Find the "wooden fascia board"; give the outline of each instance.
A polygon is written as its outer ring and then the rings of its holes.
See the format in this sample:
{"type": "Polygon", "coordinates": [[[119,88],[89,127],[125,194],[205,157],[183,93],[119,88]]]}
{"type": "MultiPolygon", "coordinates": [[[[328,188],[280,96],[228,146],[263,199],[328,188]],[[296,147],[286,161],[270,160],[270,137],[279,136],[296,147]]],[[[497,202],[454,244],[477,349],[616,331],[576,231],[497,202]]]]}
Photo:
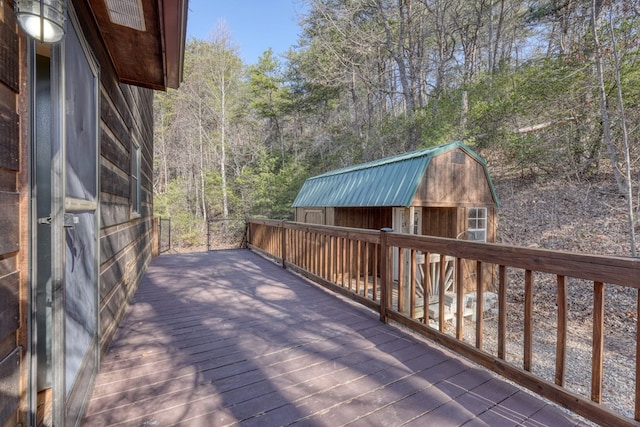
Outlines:
{"type": "Polygon", "coordinates": [[[183,66],[185,49],[187,18],[187,0],[161,0],[159,3],[160,13],[162,17],[161,22],[162,27],[161,32],[162,35],[165,78],[165,86],[169,88],[178,88],[183,79],[183,66]]]}

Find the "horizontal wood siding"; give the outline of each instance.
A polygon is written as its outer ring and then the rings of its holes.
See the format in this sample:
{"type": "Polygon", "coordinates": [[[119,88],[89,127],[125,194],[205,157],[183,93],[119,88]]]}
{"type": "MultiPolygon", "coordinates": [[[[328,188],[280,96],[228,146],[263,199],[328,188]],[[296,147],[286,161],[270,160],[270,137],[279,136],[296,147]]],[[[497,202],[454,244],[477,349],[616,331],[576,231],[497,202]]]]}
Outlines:
{"type": "Polygon", "coordinates": [[[19,272],[15,271],[7,275],[0,277],[0,342],[19,328],[19,272]]]}
{"type": "MultiPolygon", "coordinates": [[[[102,224],[100,244],[101,264],[101,299],[100,310],[102,342],[101,347],[105,350],[123,314],[127,303],[135,291],[141,276],[151,257],[153,201],[152,190],[152,91],[121,85],[116,85],[119,89],[109,101],[102,101],[102,135],[107,137],[101,141],[101,216],[102,224]],[[142,158],[141,167],[140,217],[135,216],[131,210],[131,148],[134,141],[139,144],[142,158]],[[130,133],[125,133],[125,123],[131,124],[130,133]]],[[[103,83],[103,97],[107,94],[106,86],[114,87],[112,83],[107,84],[103,83]]],[[[103,72],[101,80],[107,79],[103,72]]]]}
{"type": "Polygon", "coordinates": [[[0,391],[0,420],[3,420],[3,425],[8,425],[12,424],[7,420],[15,419],[17,410],[20,403],[20,373],[21,357],[19,348],[15,348],[12,352],[0,360],[0,391]]]}
{"type": "Polygon", "coordinates": [[[20,153],[26,153],[26,134],[20,123],[28,123],[26,108],[26,91],[22,90],[26,85],[25,60],[25,43],[18,33],[13,11],[13,1],[0,0],[0,236],[0,320],[0,426],[21,424],[25,422],[24,413],[17,412],[26,397],[26,388],[19,385],[26,380],[28,362],[24,360],[26,344],[26,301],[28,278],[27,256],[28,240],[28,190],[26,186],[28,173],[28,159],[20,153]]]}
{"type": "Polygon", "coordinates": [[[0,234],[2,237],[0,240],[0,255],[15,252],[19,250],[19,193],[15,192],[6,192],[0,191],[0,234]]]}

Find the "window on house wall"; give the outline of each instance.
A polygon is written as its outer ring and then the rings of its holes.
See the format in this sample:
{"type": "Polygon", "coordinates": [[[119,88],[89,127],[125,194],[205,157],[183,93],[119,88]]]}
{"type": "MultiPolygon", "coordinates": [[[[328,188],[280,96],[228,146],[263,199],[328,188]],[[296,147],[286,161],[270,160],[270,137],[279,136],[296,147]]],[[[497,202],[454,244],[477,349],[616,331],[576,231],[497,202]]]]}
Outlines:
{"type": "Polygon", "coordinates": [[[487,208],[469,208],[468,211],[467,238],[469,240],[475,241],[486,242],[487,234],[487,208]]]}
{"type": "Polygon", "coordinates": [[[136,215],[140,215],[141,210],[140,207],[141,205],[140,200],[141,186],[140,182],[141,172],[140,168],[141,160],[140,147],[135,144],[132,144],[131,153],[131,204],[132,214],[136,215]]]}

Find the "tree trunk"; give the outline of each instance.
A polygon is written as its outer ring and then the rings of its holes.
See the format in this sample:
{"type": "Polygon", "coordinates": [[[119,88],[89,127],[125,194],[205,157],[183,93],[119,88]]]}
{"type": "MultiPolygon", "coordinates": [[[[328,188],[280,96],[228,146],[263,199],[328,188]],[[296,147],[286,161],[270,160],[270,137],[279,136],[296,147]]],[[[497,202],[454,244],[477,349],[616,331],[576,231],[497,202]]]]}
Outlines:
{"type": "Polygon", "coordinates": [[[408,149],[413,150],[417,145],[416,130],[413,121],[413,116],[415,108],[415,102],[412,91],[406,64],[404,57],[404,41],[406,34],[406,26],[405,5],[403,0],[398,0],[398,7],[399,31],[397,36],[397,40],[394,41],[391,29],[381,1],[378,1],[378,8],[385,31],[386,37],[386,47],[398,68],[398,77],[400,81],[405,107],[404,112],[407,119],[409,136],[408,134],[409,144],[408,149]]]}
{"type": "Polygon", "coordinates": [[[466,132],[468,117],[469,106],[468,101],[468,92],[466,88],[462,92],[461,107],[460,124],[460,128],[459,133],[460,131],[459,139],[463,139],[466,132]]]}
{"type": "Polygon", "coordinates": [[[224,72],[222,73],[221,92],[221,145],[220,168],[222,184],[222,196],[223,218],[227,219],[229,215],[227,187],[226,166],[225,167],[226,159],[226,104],[226,93],[224,72]]]}
{"type": "Polygon", "coordinates": [[[616,182],[619,194],[625,194],[625,184],[619,169],[616,150],[611,139],[610,121],[607,106],[606,91],[603,74],[603,65],[601,48],[598,35],[597,25],[600,3],[596,0],[592,0],[591,7],[591,24],[594,42],[594,47],[597,83],[600,101],[600,112],[603,129],[603,140],[609,157],[616,182]]]}
{"type": "Polygon", "coordinates": [[[635,233],[635,225],[633,203],[633,192],[631,174],[631,160],[629,142],[626,121],[625,110],[621,85],[621,66],[611,12],[610,11],[609,21],[609,25],[612,41],[612,51],[614,57],[618,104],[622,131],[624,154],[625,177],[624,178],[629,235],[632,256],[637,258],[637,249],[635,233]]]}
{"type": "Polygon", "coordinates": [[[202,212],[205,222],[208,218],[206,204],[205,178],[204,157],[205,157],[204,148],[203,131],[202,126],[203,126],[201,118],[202,118],[202,102],[199,97],[199,134],[200,156],[200,173],[202,212]]]}

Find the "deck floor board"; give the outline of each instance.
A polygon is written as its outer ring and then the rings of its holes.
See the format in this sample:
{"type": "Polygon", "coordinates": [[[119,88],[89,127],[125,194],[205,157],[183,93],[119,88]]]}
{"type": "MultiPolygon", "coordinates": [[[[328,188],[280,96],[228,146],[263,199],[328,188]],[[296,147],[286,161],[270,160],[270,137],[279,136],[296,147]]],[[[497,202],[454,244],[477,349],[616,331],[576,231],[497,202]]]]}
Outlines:
{"type": "Polygon", "coordinates": [[[228,425],[259,426],[299,425],[303,426],[502,425],[569,426],[582,425],[577,419],[439,347],[378,320],[373,312],[337,297],[250,251],[237,250],[194,254],[164,255],[152,261],[104,359],[82,424],[86,426],[224,426],[228,425]]]}

